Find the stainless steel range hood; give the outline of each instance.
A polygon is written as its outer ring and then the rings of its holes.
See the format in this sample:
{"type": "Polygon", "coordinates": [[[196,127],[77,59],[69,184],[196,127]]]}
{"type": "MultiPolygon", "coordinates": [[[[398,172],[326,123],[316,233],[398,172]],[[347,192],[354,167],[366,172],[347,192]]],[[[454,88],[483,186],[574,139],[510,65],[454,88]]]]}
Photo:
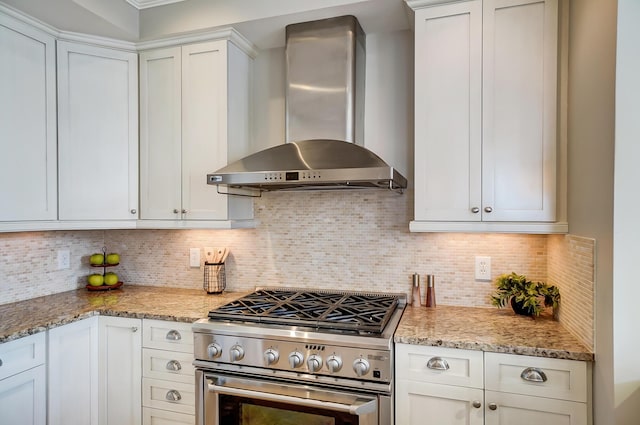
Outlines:
{"type": "Polygon", "coordinates": [[[206,176],[208,184],[217,185],[220,193],[241,194],[234,189],[250,189],[256,191],[326,189],[384,188],[401,191],[407,187],[407,180],[396,170],[363,146],[365,45],[364,34],[356,18],[351,15],[323,20],[290,25],[286,27],[286,143],[255,153],[206,176]],[[227,186],[227,191],[221,191],[219,186],[227,186]]]}

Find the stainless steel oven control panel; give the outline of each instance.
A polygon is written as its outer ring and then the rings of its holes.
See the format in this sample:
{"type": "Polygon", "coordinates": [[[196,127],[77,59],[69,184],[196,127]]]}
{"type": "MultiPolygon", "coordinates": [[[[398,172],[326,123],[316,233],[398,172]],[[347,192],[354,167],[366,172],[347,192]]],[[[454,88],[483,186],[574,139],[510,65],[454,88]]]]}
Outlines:
{"type": "Polygon", "coordinates": [[[194,350],[196,360],[244,366],[260,367],[274,371],[280,370],[308,374],[358,379],[369,381],[389,383],[392,379],[392,364],[390,351],[355,348],[315,343],[311,344],[303,341],[288,341],[265,338],[254,338],[194,332],[194,350]]]}

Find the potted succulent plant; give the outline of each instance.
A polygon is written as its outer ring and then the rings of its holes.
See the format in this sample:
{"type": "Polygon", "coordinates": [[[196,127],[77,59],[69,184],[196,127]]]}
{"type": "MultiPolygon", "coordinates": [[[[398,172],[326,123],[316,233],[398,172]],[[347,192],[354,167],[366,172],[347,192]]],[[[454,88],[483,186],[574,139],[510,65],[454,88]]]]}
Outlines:
{"type": "Polygon", "coordinates": [[[496,283],[497,291],[491,295],[491,303],[498,307],[504,307],[509,301],[514,312],[518,314],[529,316],[539,316],[544,307],[553,307],[554,317],[556,317],[560,299],[560,294],[558,288],[552,285],[548,285],[542,282],[533,282],[527,279],[526,276],[517,274],[513,272],[510,274],[503,274],[496,279],[496,283]]]}

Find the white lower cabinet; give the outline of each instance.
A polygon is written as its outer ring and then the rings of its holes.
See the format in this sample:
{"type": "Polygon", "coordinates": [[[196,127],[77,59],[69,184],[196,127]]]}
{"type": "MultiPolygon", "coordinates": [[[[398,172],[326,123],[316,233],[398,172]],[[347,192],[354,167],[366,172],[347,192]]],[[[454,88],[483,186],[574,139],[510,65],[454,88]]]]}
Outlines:
{"type": "Polygon", "coordinates": [[[96,316],[49,330],[49,425],[121,425],[139,425],[141,421],[141,319],[136,319],[100,316],[96,316]]]}
{"type": "Polygon", "coordinates": [[[95,316],[49,330],[49,342],[48,346],[49,358],[48,425],[98,425],[98,354],[99,350],[98,329],[98,317],[95,316]]]}
{"type": "Polygon", "coordinates": [[[141,333],[142,321],[137,319],[101,316],[99,322],[100,355],[99,360],[99,378],[100,388],[99,409],[100,425],[141,425],[141,352],[142,340],[141,333]]]}
{"type": "Polygon", "coordinates": [[[0,345],[0,423],[15,425],[46,425],[46,368],[45,364],[46,352],[46,340],[45,333],[40,333],[0,345]]]}
{"type": "Polygon", "coordinates": [[[156,409],[144,407],[143,410],[143,423],[146,425],[193,425],[195,421],[193,415],[172,412],[170,411],[156,409]]]}
{"type": "Polygon", "coordinates": [[[427,418],[432,418],[436,424],[459,425],[482,425],[484,421],[482,409],[474,407],[474,403],[481,405],[484,397],[483,390],[479,389],[414,381],[404,380],[398,380],[396,387],[396,424],[422,424],[429,423],[427,418]]]}
{"type": "Polygon", "coordinates": [[[193,360],[193,336],[190,324],[144,319],[143,324],[143,377],[142,382],[143,425],[170,425],[195,424],[195,370],[192,364],[193,360]]]}
{"type": "Polygon", "coordinates": [[[590,379],[591,368],[589,363],[576,361],[483,352],[404,344],[396,344],[396,424],[426,424],[505,425],[509,424],[528,425],[578,425],[591,424],[590,379]]]}

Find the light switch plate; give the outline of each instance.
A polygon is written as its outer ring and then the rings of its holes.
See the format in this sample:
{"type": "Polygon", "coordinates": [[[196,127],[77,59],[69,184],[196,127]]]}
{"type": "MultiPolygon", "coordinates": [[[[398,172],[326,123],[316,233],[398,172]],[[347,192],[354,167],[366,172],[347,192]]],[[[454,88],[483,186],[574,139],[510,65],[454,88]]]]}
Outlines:
{"type": "Polygon", "coordinates": [[[189,261],[190,267],[199,268],[200,266],[200,249],[198,248],[190,248],[189,257],[189,261]]]}

